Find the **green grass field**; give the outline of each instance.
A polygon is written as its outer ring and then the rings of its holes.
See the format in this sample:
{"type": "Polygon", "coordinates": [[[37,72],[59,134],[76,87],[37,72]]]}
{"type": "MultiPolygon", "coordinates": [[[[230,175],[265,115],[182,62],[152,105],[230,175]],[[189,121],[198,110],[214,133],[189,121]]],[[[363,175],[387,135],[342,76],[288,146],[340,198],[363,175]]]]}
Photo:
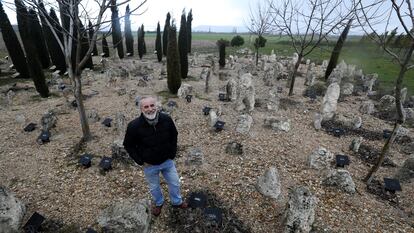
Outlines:
{"type": "MultiPolygon", "coordinates": [[[[378,73],[382,89],[392,90],[394,85],[395,79],[399,71],[398,65],[392,61],[391,57],[373,44],[366,44],[362,45],[358,43],[360,36],[349,36],[343,48],[339,61],[343,60],[348,64],[353,64],[364,71],[365,74],[374,73],[378,73]]],[[[218,54],[218,50],[214,42],[222,38],[230,41],[235,34],[231,33],[204,33],[192,32],[192,42],[198,46],[193,46],[193,50],[202,53],[214,53],[218,54]]],[[[258,51],[262,54],[270,54],[273,49],[277,55],[286,56],[291,56],[295,50],[290,44],[287,37],[273,36],[264,36],[267,40],[266,46],[258,51]]],[[[317,48],[310,54],[304,58],[320,64],[324,60],[329,60],[332,49],[336,42],[336,38],[332,38],[322,46],[317,48]]],[[[409,71],[406,75],[404,81],[404,86],[407,87],[410,95],[414,95],[414,71],[409,71]]],[[[153,32],[147,32],[145,35],[149,51],[154,48],[154,43],[156,34],[153,32]]],[[[253,50],[253,42],[255,37],[248,34],[239,34],[244,38],[245,44],[241,47],[248,47],[253,50]]],[[[4,46],[2,38],[0,41],[0,57],[4,57],[7,53],[4,46]]],[[[238,48],[227,47],[226,54],[235,54],[238,48]]],[[[101,50],[100,41],[97,49],[101,50]]],[[[135,38],[137,32],[132,32],[135,38]]],[[[108,37],[109,41],[112,39],[108,37]]],[[[134,42],[136,43],[136,37],[134,42]]]]}
{"type": "MultiPolygon", "coordinates": [[[[353,64],[357,66],[357,69],[362,69],[365,74],[374,73],[378,73],[381,87],[387,90],[392,90],[394,86],[396,78],[399,72],[399,67],[396,62],[393,62],[390,56],[374,44],[359,44],[360,36],[350,36],[344,46],[340,56],[339,61],[343,60],[348,64],[353,64]]],[[[267,42],[265,47],[260,49],[259,52],[263,54],[270,54],[273,49],[277,55],[290,56],[295,52],[293,48],[287,39],[287,37],[271,36],[266,36],[267,42]]],[[[336,39],[332,39],[328,43],[324,43],[323,46],[317,48],[305,58],[320,64],[324,60],[329,60],[333,47],[336,43],[336,39]]],[[[207,40],[216,41],[221,38],[229,40],[234,36],[234,34],[218,33],[193,33],[193,40],[207,40]]],[[[403,83],[407,88],[410,95],[414,95],[414,71],[407,72],[403,83]]],[[[254,48],[252,42],[254,38],[247,34],[241,34],[245,41],[245,45],[242,47],[248,47],[253,50],[254,48]]],[[[236,49],[229,47],[226,52],[229,54],[235,53],[236,49]]]]}

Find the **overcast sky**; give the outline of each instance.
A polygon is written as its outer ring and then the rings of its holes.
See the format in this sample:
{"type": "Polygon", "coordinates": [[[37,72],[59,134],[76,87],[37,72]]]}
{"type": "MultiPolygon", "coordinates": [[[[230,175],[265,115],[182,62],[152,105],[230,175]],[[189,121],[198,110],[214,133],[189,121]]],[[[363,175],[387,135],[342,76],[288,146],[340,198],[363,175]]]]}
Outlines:
{"type": "MultiPolygon", "coordinates": [[[[142,15],[137,15],[131,16],[132,30],[136,31],[141,24],[144,24],[146,31],[156,29],[157,22],[159,21],[161,26],[161,31],[163,28],[167,12],[171,13],[173,19],[175,19],[177,27],[179,26],[182,10],[185,9],[187,13],[192,8],[193,15],[192,28],[197,30],[197,26],[229,26],[228,29],[229,33],[234,26],[238,32],[245,31],[245,22],[249,22],[249,8],[250,6],[255,9],[257,2],[265,0],[148,0],[137,14],[141,11],[142,15]],[[142,13],[143,9],[146,11],[142,13]]],[[[12,24],[16,24],[16,17],[14,11],[9,7],[13,6],[13,0],[1,0],[12,24]]],[[[131,9],[137,6],[141,0],[131,0],[130,5],[131,9]]],[[[126,5],[121,5],[118,10],[120,15],[124,15],[126,5]]],[[[362,34],[362,31],[357,29],[351,29],[351,34],[362,34]]],[[[394,26],[398,26],[398,22],[391,22],[397,20],[391,20],[390,25],[391,30],[394,26]]],[[[296,0],[301,4],[303,4],[301,0],[296,0]]],[[[110,17],[110,10],[108,10],[108,17],[110,17]]],[[[204,30],[208,30],[208,27],[204,27],[204,30]]],[[[89,1],[86,0],[81,2],[84,3],[89,1]]],[[[44,2],[48,2],[50,0],[44,0],[44,2]]],[[[89,10],[90,14],[94,10],[89,10]]],[[[86,7],[90,9],[90,5],[86,7]]],[[[275,0],[276,2],[281,0],[275,0]]],[[[389,6],[389,3],[385,4],[389,6]]]]}
{"type": "MultiPolygon", "coordinates": [[[[141,9],[146,11],[141,15],[131,16],[132,28],[135,31],[139,25],[144,24],[145,30],[155,30],[158,20],[160,23],[161,27],[163,27],[166,17],[167,12],[170,12],[171,16],[175,19],[178,27],[180,21],[182,10],[185,9],[187,13],[192,9],[193,15],[193,19],[192,24],[193,28],[201,25],[218,26],[223,26],[244,27],[244,21],[247,20],[249,7],[249,2],[256,2],[256,0],[148,0],[141,9]]],[[[6,4],[5,9],[12,24],[16,24],[16,18],[14,10],[9,9],[11,4],[6,4]]],[[[120,15],[124,15],[126,4],[118,8],[120,15]]],[[[139,0],[134,0],[130,2],[130,8],[132,8],[138,4],[139,0]]]]}

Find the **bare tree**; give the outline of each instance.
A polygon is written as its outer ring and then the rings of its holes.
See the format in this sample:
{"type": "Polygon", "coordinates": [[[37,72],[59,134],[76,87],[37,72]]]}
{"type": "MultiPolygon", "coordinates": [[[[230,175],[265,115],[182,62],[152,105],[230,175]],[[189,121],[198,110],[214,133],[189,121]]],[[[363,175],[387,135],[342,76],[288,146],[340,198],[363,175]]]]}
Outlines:
{"type": "MultiPolygon", "coordinates": [[[[271,26],[270,22],[272,18],[268,7],[264,2],[258,1],[256,6],[253,10],[252,6],[249,6],[249,15],[250,23],[247,23],[246,26],[250,33],[251,33],[257,36],[256,41],[257,40],[259,40],[257,38],[263,38],[263,35],[270,32],[271,26]]],[[[260,44],[255,43],[256,55],[256,66],[258,65],[259,51],[260,46],[257,46],[260,44]]]]}
{"type": "MultiPolygon", "coordinates": [[[[43,5],[59,9],[60,20],[64,26],[62,30],[63,36],[63,43],[58,36],[59,30],[54,27],[54,23],[51,18],[47,16],[47,12],[39,6],[39,0],[24,0],[24,2],[34,8],[44,17],[46,22],[59,44],[60,49],[62,50],[65,57],[65,61],[68,68],[68,75],[71,81],[74,91],[74,96],[76,100],[80,117],[80,122],[83,135],[82,139],[87,140],[91,139],[91,134],[86,116],[85,109],[82,98],[81,74],[84,67],[91,55],[96,41],[102,39],[97,36],[101,28],[110,25],[111,19],[106,19],[106,13],[109,8],[126,4],[130,0],[125,0],[119,3],[115,6],[111,5],[111,1],[107,0],[93,1],[69,0],[45,1],[43,5]],[[82,25],[88,25],[88,21],[91,21],[94,32],[91,38],[87,40],[89,44],[89,50],[85,53],[81,53],[82,49],[82,41],[83,37],[88,38],[88,32],[90,28],[82,25]],[[73,57],[75,62],[72,62],[73,57]]],[[[130,12],[135,12],[144,5],[147,0],[144,0],[135,6],[130,12]]],[[[123,19],[123,16],[118,17],[123,19]]]]}
{"type": "Polygon", "coordinates": [[[395,121],[393,130],[391,135],[386,141],[381,151],[381,153],[376,163],[370,170],[363,180],[367,183],[370,183],[375,173],[383,162],[387,153],[397,137],[397,134],[401,126],[405,121],[405,115],[401,99],[401,95],[402,83],[407,71],[414,68],[414,65],[411,59],[414,51],[414,34],[413,30],[414,26],[414,10],[409,0],[390,0],[392,1],[379,0],[366,2],[361,0],[354,1],[357,11],[357,18],[360,25],[369,37],[374,41],[388,54],[389,54],[393,61],[397,63],[399,67],[399,72],[395,82],[395,96],[396,112],[397,116],[395,121]],[[408,44],[405,48],[403,53],[398,52],[396,48],[389,46],[388,38],[383,35],[388,31],[391,21],[398,22],[409,40],[408,44]],[[378,22],[385,22],[384,32],[379,30],[378,22]]]}
{"type": "Polygon", "coordinates": [[[336,33],[343,27],[345,23],[353,14],[352,5],[347,6],[344,0],[308,0],[304,1],[294,0],[289,0],[277,1],[269,0],[269,4],[270,12],[272,16],[271,23],[274,30],[288,37],[294,50],[298,54],[298,58],[294,65],[293,70],[291,70],[289,96],[293,95],[293,90],[298,68],[303,58],[311,53],[314,49],[318,47],[322,41],[327,40],[329,35],[336,33]]]}

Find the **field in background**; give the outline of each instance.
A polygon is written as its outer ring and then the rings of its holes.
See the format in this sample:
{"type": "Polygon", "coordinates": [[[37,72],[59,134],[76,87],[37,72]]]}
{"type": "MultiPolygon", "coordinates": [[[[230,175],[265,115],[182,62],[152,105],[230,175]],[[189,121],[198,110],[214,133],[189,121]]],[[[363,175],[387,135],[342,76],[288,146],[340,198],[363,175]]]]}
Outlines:
{"type": "MultiPolygon", "coordinates": [[[[389,55],[384,52],[374,44],[359,44],[360,36],[350,36],[344,46],[339,61],[343,60],[348,64],[353,64],[364,71],[365,74],[372,73],[378,73],[381,87],[388,91],[393,89],[395,77],[398,75],[399,67],[391,59],[389,55]]],[[[218,50],[215,44],[218,39],[222,38],[230,41],[235,34],[231,33],[208,33],[192,32],[192,44],[193,52],[204,53],[214,53],[218,55],[218,50]]],[[[278,56],[291,56],[294,52],[293,48],[290,44],[287,37],[273,36],[264,36],[267,40],[266,46],[258,51],[262,54],[270,54],[273,49],[278,56]]],[[[332,49],[336,42],[334,38],[323,44],[320,48],[316,48],[312,53],[304,58],[320,64],[324,60],[329,60],[332,49]]],[[[406,75],[403,86],[407,87],[410,95],[414,95],[414,71],[410,71],[406,75]]],[[[147,32],[145,35],[147,50],[150,54],[154,50],[155,32],[147,32]]],[[[253,42],[255,37],[248,34],[239,34],[244,38],[245,44],[241,47],[248,47],[253,50],[253,42]]],[[[7,53],[0,32],[0,57],[3,58],[7,53]]],[[[226,50],[227,54],[236,54],[237,48],[228,47],[226,50]]],[[[137,52],[136,44],[137,40],[135,31],[134,36],[134,48],[137,52]]],[[[98,41],[98,51],[102,49],[98,41]]],[[[107,42],[111,41],[110,35],[107,42]]]]}

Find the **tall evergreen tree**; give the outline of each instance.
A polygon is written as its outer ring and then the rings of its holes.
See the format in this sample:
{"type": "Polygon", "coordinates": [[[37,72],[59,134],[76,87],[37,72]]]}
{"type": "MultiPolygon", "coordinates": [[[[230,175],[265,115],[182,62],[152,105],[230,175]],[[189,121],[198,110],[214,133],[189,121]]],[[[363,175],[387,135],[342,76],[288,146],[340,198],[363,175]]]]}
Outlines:
{"type": "Polygon", "coordinates": [[[156,36],[155,45],[157,56],[158,62],[161,62],[163,54],[162,53],[162,49],[161,38],[160,25],[158,21],[157,28],[157,32],[156,36]]]}
{"type": "Polygon", "coordinates": [[[110,56],[108,44],[106,38],[105,34],[102,39],[102,47],[103,53],[102,57],[108,57],[110,56]]]}
{"type": "Polygon", "coordinates": [[[126,51],[129,56],[133,56],[134,54],[133,43],[134,43],[132,34],[131,29],[130,14],[130,10],[129,5],[127,5],[125,15],[125,20],[124,29],[125,35],[126,51]]]}
{"type": "Polygon", "coordinates": [[[144,54],[144,47],[143,38],[142,31],[142,27],[139,27],[137,31],[138,35],[138,54],[140,59],[142,59],[142,58],[144,54]]]}
{"type": "Polygon", "coordinates": [[[327,68],[325,74],[325,80],[328,80],[329,77],[335,67],[336,67],[339,56],[346,39],[352,23],[353,19],[350,19],[347,24],[340,36],[332,52],[327,68]]]}
{"type": "Polygon", "coordinates": [[[16,34],[3,8],[2,2],[0,0],[0,28],[2,35],[4,41],[9,55],[17,71],[20,75],[18,76],[21,78],[30,78],[29,72],[25,55],[23,50],[20,44],[16,34]]]}
{"type": "Polygon", "coordinates": [[[49,96],[49,91],[41,65],[34,42],[32,42],[38,38],[32,38],[33,33],[32,31],[34,27],[33,21],[29,20],[27,10],[25,6],[21,0],[15,0],[16,12],[19,31],[23,42],[24,47],[26,52],[29,70],[30,76],[33,79],[35,87],[37,91],[41,97],[45,98],[49,96]]]}
{"type": "Polygon", "coordinates": [[[226,40],[222,38],[221,39],[217,41],[217,45],[219,48],[219,65],[221,68],[225,67],[225,58],[226,54],[225,52],[226,46],[230,45],[228,44],[230,43],[226,40]]]}
{"type": "Polygon", "coordinates": [[[116,5],[116,0],[111,0],[111,8],[112,16],[111,14],[112,28],[112,39],[114,48],[117,48],[118,55],[120,59],[124,58],[124,53],[122,39],[122,34],[121,32],[119,19],[117,6],[116,5]]]}
{"type": "Polygon", "coordinates": [[[64,55],[62,49],[59,44],[58,40],[53,33],[50,27],[47,23],[45,17],[47,17],[50,23],[55,30],[60,42],[63,44],[62,28],[59,23],[58,19],[55,12],[53,8],[51,8],[49,16],[43,4],[43,2],[39,2],[39,9],[40,13],[39,14],[43,31],[51,60],[53,65],[55,65],[57,70],[62,74],[66,72],[66,64],[64,55]]]}
{"type": "Polygon", "coordinates": [[[177,94],[178,90],[181,86],[181,79],[180,62],[178,49],[176,35],[176,27],[173,22],[171,26],[168,27],[169,31],[168,32],[168,43],[167,66],[167,82],[169,91],[174,94],[177,94]]]}
{"type": "MultiPolygon", "coordinates": [[[[77,63],[76,58],[77,60],[77,47],[78,43],[81,43],[81,48],[80,57],[84,57],[84,56],[89,48],[89,40],[87,31],[84,27],[79,18],[76,19],[72,31],[73,29],[72,45],[71,54],[72,68],[74,72],[77,63]]],[[[63,0],[62,4],[59,4],[62,21],[62,25],[64,30],[68,32],[70,31],[70,18],[71,12],[69,8],[69,4],[63,0]]],[[[78,68],[82,69],[87,68],[93,69],[92,58],[89,53],[87,62],[83,66],[78,68]]]]}
{"type": "Polygon", "coordinates": [[[181,76],[184,80],[185,79],[187,78],[188,70],[188,48],[187,44],[188,40],[187,33],[187,27],[186,20],[185,11],[183,10],[181,18],[179,35],[178,38],[178,47],[180,56],[181,72],[181,76]]]}
{"type": "Polygon", "coordinates": [[[192,34],[192,22],[193,18],[192,14],[192,10],[191,8],[187,16],[187,22],[186,20],[187,26],[186,24],[187,28],[187,37],[188,37],[187,41],[188,49],[188,53],[191,53],[192,34]]]}
{"type": "Polygon", "coordinates": [[[167,51],[168,37],[169,39],[168,34],[170,25],[170,21],[171,17],[170,13],[168,11],[166,18],[163,33],[162,39],[163,38],[162,42],[163,46],[163,55],[166,56],[167,56],[167,51]]]}
{"type": "Polygon", "coordinates": [[[46,45],[45,38],[36,13],[35,10],[31,9],[29,11],[29,16],[30,24],[34,26],[30,30],[32,34],[31,37],[36,39],[34,41],[40,61],[42,65],[42,68],[45,69],[49,67],[50,65],[50,59],[48,49],[46,45]]]}
{"type": "MultiPolygon", "coordinates": [[[[89,41],[91,41],[94,33],[94,29],[92,24],[91,21],[89,21],[88,26],[89,41]]],[[[97,44],[95,41],[94,46],[92,52],[92,56],[96,56],[98,55],[97,44]]]]}
{"type": "MultiPolygon", "coordinates": [[[[85,56],[89,49],[89,39],[88,30],[85,29],[83,25],[79,19],[79,24],[80,28],[79,33],[80,31],[80,36],[78,40],[80,41],[81,45],[81,58],[85,56]]],[[[91,54],[88,55],[88,59],[87,61],[83,67],[79,67],[82,68],[80,69],[87,68],[93,69],[93,62],[91,54]]]]}
{"type": "Polygon", "coordinates": [[[141,30],[142,43],[143,45],[142,44],[143,48],[143,54],[145,55],[147,52],[145,40],[145,33],[144,26],[142,23],[141,30]]]}

